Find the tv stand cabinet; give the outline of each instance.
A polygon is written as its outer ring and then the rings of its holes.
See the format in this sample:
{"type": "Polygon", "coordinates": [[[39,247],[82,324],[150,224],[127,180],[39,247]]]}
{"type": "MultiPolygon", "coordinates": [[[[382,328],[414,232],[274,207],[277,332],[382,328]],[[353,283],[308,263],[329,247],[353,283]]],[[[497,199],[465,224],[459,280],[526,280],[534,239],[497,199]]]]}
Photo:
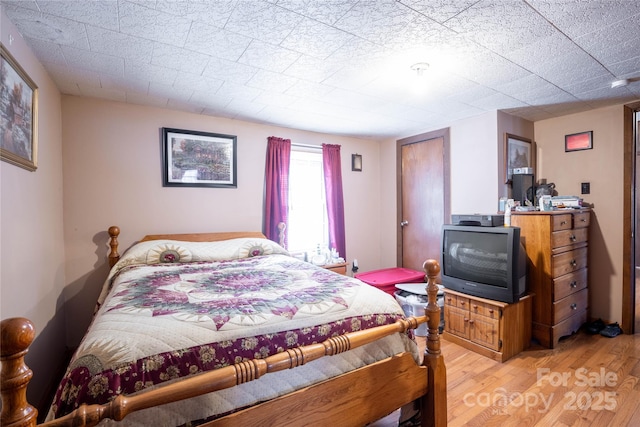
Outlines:
{"type": "Polygon", "coordinates": [[[517,302],[511,304],[477,297],[451,290],[445,289],[444,304],[445,328],[442,338],[502,363],[529,347],[532,334],[532,294],[525,295],[517,302]]]}

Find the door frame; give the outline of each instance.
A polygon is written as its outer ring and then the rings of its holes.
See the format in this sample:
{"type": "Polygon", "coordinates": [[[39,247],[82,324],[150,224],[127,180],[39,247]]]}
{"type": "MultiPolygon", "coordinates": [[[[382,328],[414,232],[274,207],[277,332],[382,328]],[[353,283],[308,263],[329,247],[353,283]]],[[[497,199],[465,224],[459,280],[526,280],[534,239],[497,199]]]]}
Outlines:
{"type": "Polygon", "coordinates": [[[397,257],[396,266],[402,266],[403,255],[402,251],[403,245],[403,235],[400,223],[403,217],[402,204],[402,146],[439,138],[443,138],[443,160],[444,202],[444,218],[450,218],[451,214],[450,191],[450,128],[444,128],[404,138],[396,141],[396,166],[397,198],[396,204],[397,208],[397,219],[396,223],[397,235],[396,239],[397,245],[396,253],[397,257]]]}
{"type": "Polygon", "coordinates": [[[635,230],[635,222],[636,210],[640,209],[635,202],[635,195],[638,190],[635,184],[636,174],[640,172],[635,170],[636,150],[635,137],[635,112],[640,110],[640,101],[624,105],[623,132],[624,177],[623,204],[623,277],[622,308],[622,328],[625,334],[632,334],[636,332],[636,318],[640,313],[635,313],[635,304],[636,292],[640,291],[636,287],[635,258],[635,240],[639,238],[636,234],[639,230],[635,230]]]}

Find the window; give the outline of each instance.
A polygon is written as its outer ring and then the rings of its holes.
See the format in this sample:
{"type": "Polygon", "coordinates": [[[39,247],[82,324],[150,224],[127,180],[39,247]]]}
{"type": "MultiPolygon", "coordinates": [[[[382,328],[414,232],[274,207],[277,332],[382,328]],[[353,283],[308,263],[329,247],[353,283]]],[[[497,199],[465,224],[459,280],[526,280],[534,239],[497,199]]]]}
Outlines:
{"type": "Polygon", "coordinates": [[[321,151],[292,146],[290,159],[289,182],[289,216],[287,232],[289,251],[293,253],[315,251],[318,245],[322,248],[328,247],[328,225],[323,174],[323,161],[321,151]]]}

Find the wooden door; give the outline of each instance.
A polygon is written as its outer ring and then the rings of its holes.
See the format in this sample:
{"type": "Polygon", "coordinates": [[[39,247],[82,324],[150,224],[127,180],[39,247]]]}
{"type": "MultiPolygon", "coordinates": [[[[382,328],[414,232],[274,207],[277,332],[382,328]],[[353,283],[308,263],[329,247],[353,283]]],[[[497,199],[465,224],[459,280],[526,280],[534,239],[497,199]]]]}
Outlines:
{"type": "Polygon", "coordinates": [[[405,139],[398,141],[399,175],[399,210],[398,215],[399,219],[398,230],[399,238],[398,265],[403,267],[421,271],[424,261],[428,259],[440,260],[440,244],[442,225],[449,222],[449,166],[448,161],[449,133],[447,129],[405,139]]]}

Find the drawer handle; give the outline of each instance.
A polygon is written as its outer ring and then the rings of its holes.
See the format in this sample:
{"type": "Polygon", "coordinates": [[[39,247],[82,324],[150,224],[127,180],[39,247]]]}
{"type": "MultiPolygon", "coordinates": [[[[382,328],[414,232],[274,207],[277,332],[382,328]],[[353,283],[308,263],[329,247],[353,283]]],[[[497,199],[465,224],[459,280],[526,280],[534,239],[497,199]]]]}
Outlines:
{"type": "Polygon", "coordinates": [[[465,305],[465,302],[464,301],[460,301],[460,305],[463,306],[465,305]]]}
{"type": "Polygon", "coordinates": [[[580,221],[582,222],[586,222],[586,219],[585,218],[581,218],[580,221]]]}
{"type": "Polygon", "coordinates": [[[474,320],[469,320],[469,324],[474,324],[474,320]]]}
{"type": "Polygon", "coordinates": [[[570,238],[571,241],[576,241],[576,237],[575,235],[571,235],[570,238]]]}
{"type": "Polygon", "coordinates": [[[575,281],[573,281],[570,283],[570,287],[573,288],[577,287],[577,281],[573,280],[575,281]]]}
{"type": "Polygon", "coordinates": [[[490,309],[487,311],[491,314],[495,313],[494,312],[494,309],[490,309]]]}
{"type": "Polygon", "coordinates": [[[464,322],[469,322],[470,319],[465,317],[464,320],[464,322]]]}
{"type": "Polygon", "coordinates": [[[572,305],[570,306],[572,310],[576,310],[577,309],[577,305],[576,303],[572,303],[574,304],[570,304],[572,305]]]}
{"type": "Polygon", "coordinates": [[[565,225],[568,223],[565,221],[561,221],[560,225],[565,225]]]}
{"type": "Polygon", "coordinates": [[[577,264],[576,260],[571,260],[570,263],[571,266],[575,268],[577,265],[577,264]]]}

